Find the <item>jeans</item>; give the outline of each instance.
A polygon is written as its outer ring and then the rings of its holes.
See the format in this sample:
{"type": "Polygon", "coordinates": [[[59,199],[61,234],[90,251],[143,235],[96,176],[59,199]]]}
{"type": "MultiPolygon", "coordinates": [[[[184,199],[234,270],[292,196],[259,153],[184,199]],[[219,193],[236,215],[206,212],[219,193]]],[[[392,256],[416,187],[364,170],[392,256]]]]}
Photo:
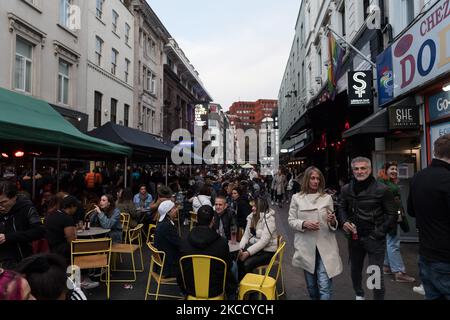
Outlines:
{"type": "Polygon", "coordinates": [[[275,252],[272,252],[260,251],[254,255],[249,257],[243,262],[239,260],[238,259],[237,265],[238,263],[238,276],[239,281],[243,279],[246,274],[251,272],[256,268],[260,266],[268,265],[270,262],[275,252]]]}
{"type": "Polygon", "coordinates": [[[356,295],[359,296],[364,297],[364,291],[362,285],[362,274],[365,256],[368,255],[368,262],[369,266],[378,266],[380,271],[380,287],[373,290],[373,296],[374,300],[384,300],[385,290],[384,285],[383,264],[386,245],[385,239],[374,240],[368,237],[366,237],[359,240],[349,240],[349,250],[351,266],[351,276],[354,290],[356,295]]]}
{"type": "Polygon", "coordinates": [[[387,249],[384,261],[384,265],[389,267],[393,273],[405,273],[405,266],[401,256],[400,247],[400,240],[398,234],[398,228],[394,236],[388,233],[386,237],[387,244],[386,249],[387,249]]]}
{"type": "Polygon", "coordinates": [[[332,294],[332,280],[329,278],[322,260],[317,249],[316,252],[315,272],[314,274],[304,271],[308,291],[311,299],[314,300],[331,300],[332,294]]]}
{"type": "Polygon", "coordinates": [[[419,263],[420,277],[422,281],[425,292],[426,300],[450,300],[450,263],[438,262],[432,262],[422,257],[419,257],[419,263]]]}

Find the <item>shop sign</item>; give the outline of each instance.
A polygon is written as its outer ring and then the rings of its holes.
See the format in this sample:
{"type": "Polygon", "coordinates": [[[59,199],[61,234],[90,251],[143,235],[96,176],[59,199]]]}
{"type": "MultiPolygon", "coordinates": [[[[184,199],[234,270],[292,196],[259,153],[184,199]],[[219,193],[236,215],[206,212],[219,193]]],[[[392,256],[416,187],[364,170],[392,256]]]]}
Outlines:
{"type": "Polygon", "coordinates": [[[447,134],[450,134],[450,122],[446,122],[448,123],[438,124],[440,125],[434,125],[430,127],[430,139],[431,155],[433,158],[434,152],[434,144],[437,139],[447,134]]]}
{"type": "Polygon", "coordinates": [[[420,118],[419,111],[418,107],[414,106],[401,106],[396,105],[389,107],[389,129],[391,130],[414,129],[418,129],[420,126],[420,118]]]}
{"type": "Polygon", "coordinates": [[[207,107],[206,109],[205,106],[201,104],[199,104],[195,106],[195,125],[201,127],[206,126],[206,122],[208,113],[207,107]]]}
{"type": "Polygon", "coordinates": [[[430,121],[434,121],[440,119],[448,117],[450,117],[450,92],[442,92],[438,94],[430,97],[429,100],[429,111],[430,121]]]}
{"type": "Polygon", "coordinates": [[[350,106],[373,106],[373,96],[372,89],[373,73],[370,71],[358,71],[354,72],[348,72],[348,98],[350,106]]]}
{"type": "MultiPolygon", "coordinates": [[[[389,48],[390,56],[392,60],[393,86],[393,98],[397,97],[411,91],[436,78],[450,71],[450,0],[440,0],[421,18],[398,40],[389,48]]],[[[382,81],[387,81],[389,74],[386,69],[386,65],[381,64],[377,65],[379,86],[382,81]]],[[[387,66],[390,63],[389,52],[386,51],[381,54],[387,54],[384,60],[387,60],[387,66]]]]}

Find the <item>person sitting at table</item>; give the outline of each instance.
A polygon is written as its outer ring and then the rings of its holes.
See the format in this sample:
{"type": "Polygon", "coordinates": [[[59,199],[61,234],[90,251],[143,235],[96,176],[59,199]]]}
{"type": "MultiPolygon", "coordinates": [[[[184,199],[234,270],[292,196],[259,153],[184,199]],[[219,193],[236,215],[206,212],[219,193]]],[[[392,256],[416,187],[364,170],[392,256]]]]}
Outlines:
{"type": "Polygon", "coordinates": [[[99,206],[95,205],[95,210],[90,217],[90,221],[92,226],[99,226],[105,229],[110,229],[110,236],[113,243],[122,243],[122,225],[120,221],[120,210],[115,207],[115,203],[112,195],[103,195],[100,199],[99,206]]]}
{"type": "MultiPolygon", "coordinates": [[[[192,229],[188,236],[187,241],[183,241],[181,248],[181,256],[194,255],[206,255],[216,257],[225,261],[227,265],[226,288],[226,292],[229,299],[235,299],[237,287],[237,280],[231,271],[233,266],[233,261],[231,257],[227,240],[219,235],[214,229],[214,217],[215,213],[212,207],[208,205],[204,205],[197,210],[197,226],[192,229]]],[[[210,282],[209,293],[210,297],[217,297],[222,291],[223,277],[222,266],[214,263],[210,272],[209,284],[210,282]]],[[[194,296],[195,280],[193,276],[192,264],[186,264],[184,271],[185,282],[188,288],[184,288],[187,293],[194,296]]],[[[179,286],[183,288],[182,281],[179,286]]]]}
{"type": "Polygon", "coordinates": [[[8,301],[31,300],[36,300],[31,293],[31,289],[29,284],[27,280],[17,272],[11,270],[7,270],[0,268],[0,300],[8,301]]]}
{"type": "MultiPolygon", "coordinates": [[[[76,225],[73,216],[77,210],[78,202],[76,198],[72,196],[68,196],[57,202],[57,209],[55,212],[48,215],[45,221],[45,225],[47,238],[51,252],[60,255],[69,261],[70,259],[71,248],[70,246],[71,242],[77,238],[76,225]]],[[[54,198],[58,199],[56,196],[54,198]]]]}
{"type": "Polygon", "coordinates": [[[86,296],[77,284],[67,277],[67,264],[61,256],[54,254],[39,254],[27,258],[21,261],[21,262],[16,269],[16,271],[24,276],[28,282],[31,288],[31,294],[38,300],[87,300],[86,296]]]}
{"type": "Polygon", "coordinates": [[[116,205],[118,209],[119,209],[121,213],[128,213],[130,216],[129,228],[134,228],[141,222],[144,214],[142,211],[138,211],[133,203],[133,194],[131,188],[126,188],[124,189],[120,189],[117,193],[118,199],[116,205]]]}
{"type": "Polygon", "coordinates": [[[139,188],[139,193],[135,195],[133,199],[133,203],[135,204],[136,209],[141,211],[150,210],[150,206],[152,202],[152,197],[147,191],[146,185],[142,184],[139,188]]]}
{"type": "Polygon", "coordinates": [[[215,200],[215,207],[214,224],[213,228],[219,235],[228,240],[232,239],[231,238],[231,225],[233,224],[233,220],[235,220],[231,211],[228,207],[226,197],[222,195],[218,195],[215,200]]]}
{"type": "Polygon", "coordinates": [[[176,227],[173,221],[177,215],[177,208],[172,200],[166,200],[159,205],[158,211],[160,215],[159,222],[155,231],[154,240],[154,246],[159,250],[165,252],[165,264],[163,272],[163,276],[168,278],[177,277],[179,273],[179,268],[180,246],[181,240],[176,227]]]}
{"type": "Polygon", "coordinates": [[[174,201],[173,196],[173,192],[169,187],[165,186],[159,186],[157,190],[157,199],[154,200],[150,207],[151,210],[149,220],[150,223],[155,223],[157,222],[156,215],[158,212],[159,205],[163,202],[169,200],[174,201]]]}
{"type": "Polygon", "coordinates": [[[252,213],[247,218],[247,225],[243,236],[240,242],[240,247],[241,249],[238,256],[238,261],[239,281],[248,273],[251,272],[257,267],[269,264],[271,259],[278,248],[277,239],[278,237],[276,228],[275,211],[269,208],[268,201],[264,198],[257,198],[250,202],[252,209],[252,213]]]}

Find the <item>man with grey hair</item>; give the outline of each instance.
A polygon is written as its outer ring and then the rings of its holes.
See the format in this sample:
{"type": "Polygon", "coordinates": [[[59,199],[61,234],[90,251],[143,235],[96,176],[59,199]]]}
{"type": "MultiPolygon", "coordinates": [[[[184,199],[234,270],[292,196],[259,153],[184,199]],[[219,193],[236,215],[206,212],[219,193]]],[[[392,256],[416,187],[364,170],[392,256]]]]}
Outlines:
{"type": "Polygon", "coordinates": [[[374,300],[383,300],[385,293],[383,275],[383,268],[386,243],[386,234],[396,222],[397,218],[397,213],[395,209],[395,202],[393,194],[384,184],[380,183],[371,175],[372,171],[371,162],[368,158],[358,157],[353,160],[351,165],[354,177],[351,182],[343,187],[341,193],[338,206],[339,210],[339,217],[343,226],[344,231],[351,235],[349,238],[349,253],[351,265],[351,275],[353,286],[356,296],[356,300],[364,300],[364,291],[362,285],[362,273],[366,254],[370,266],[379,266],[380,286],[374,289],[374,300]]]}
{"type": "Polygon", "coordinates": [[[420,275],[425,293],[426,299],[430,300],[445,299],[450,300],[450,133],[439,138],[434,144],[434,158],[430,166],[415,175],[410,184],[410,191],[408,201],[408,213],[417,219],[417,224],[419,231],[419,265],[420,275]]]}

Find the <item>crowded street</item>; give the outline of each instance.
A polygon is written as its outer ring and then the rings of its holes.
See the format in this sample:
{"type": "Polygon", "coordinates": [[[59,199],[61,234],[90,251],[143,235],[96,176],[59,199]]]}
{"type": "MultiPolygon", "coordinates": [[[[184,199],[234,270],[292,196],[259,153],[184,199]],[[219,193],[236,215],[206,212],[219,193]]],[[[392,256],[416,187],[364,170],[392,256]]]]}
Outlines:
{"type": "MultiPolygon", "coordinates": [[[[214,318],[210,306],[193,308],[186,301],[221,301],[226,315],[280,316],[289,310],[272,309],[297,301],[450,300],[450,0],[231,0],[225,1],[135,0],[0,0],[0,189],[0,302],[17,300],[112,301],[138,301],[151,304],[167,304],[176,315],[214,318]]],[[[358,313],[349,308],[344,315],[353,316],[358,313]]]]}

